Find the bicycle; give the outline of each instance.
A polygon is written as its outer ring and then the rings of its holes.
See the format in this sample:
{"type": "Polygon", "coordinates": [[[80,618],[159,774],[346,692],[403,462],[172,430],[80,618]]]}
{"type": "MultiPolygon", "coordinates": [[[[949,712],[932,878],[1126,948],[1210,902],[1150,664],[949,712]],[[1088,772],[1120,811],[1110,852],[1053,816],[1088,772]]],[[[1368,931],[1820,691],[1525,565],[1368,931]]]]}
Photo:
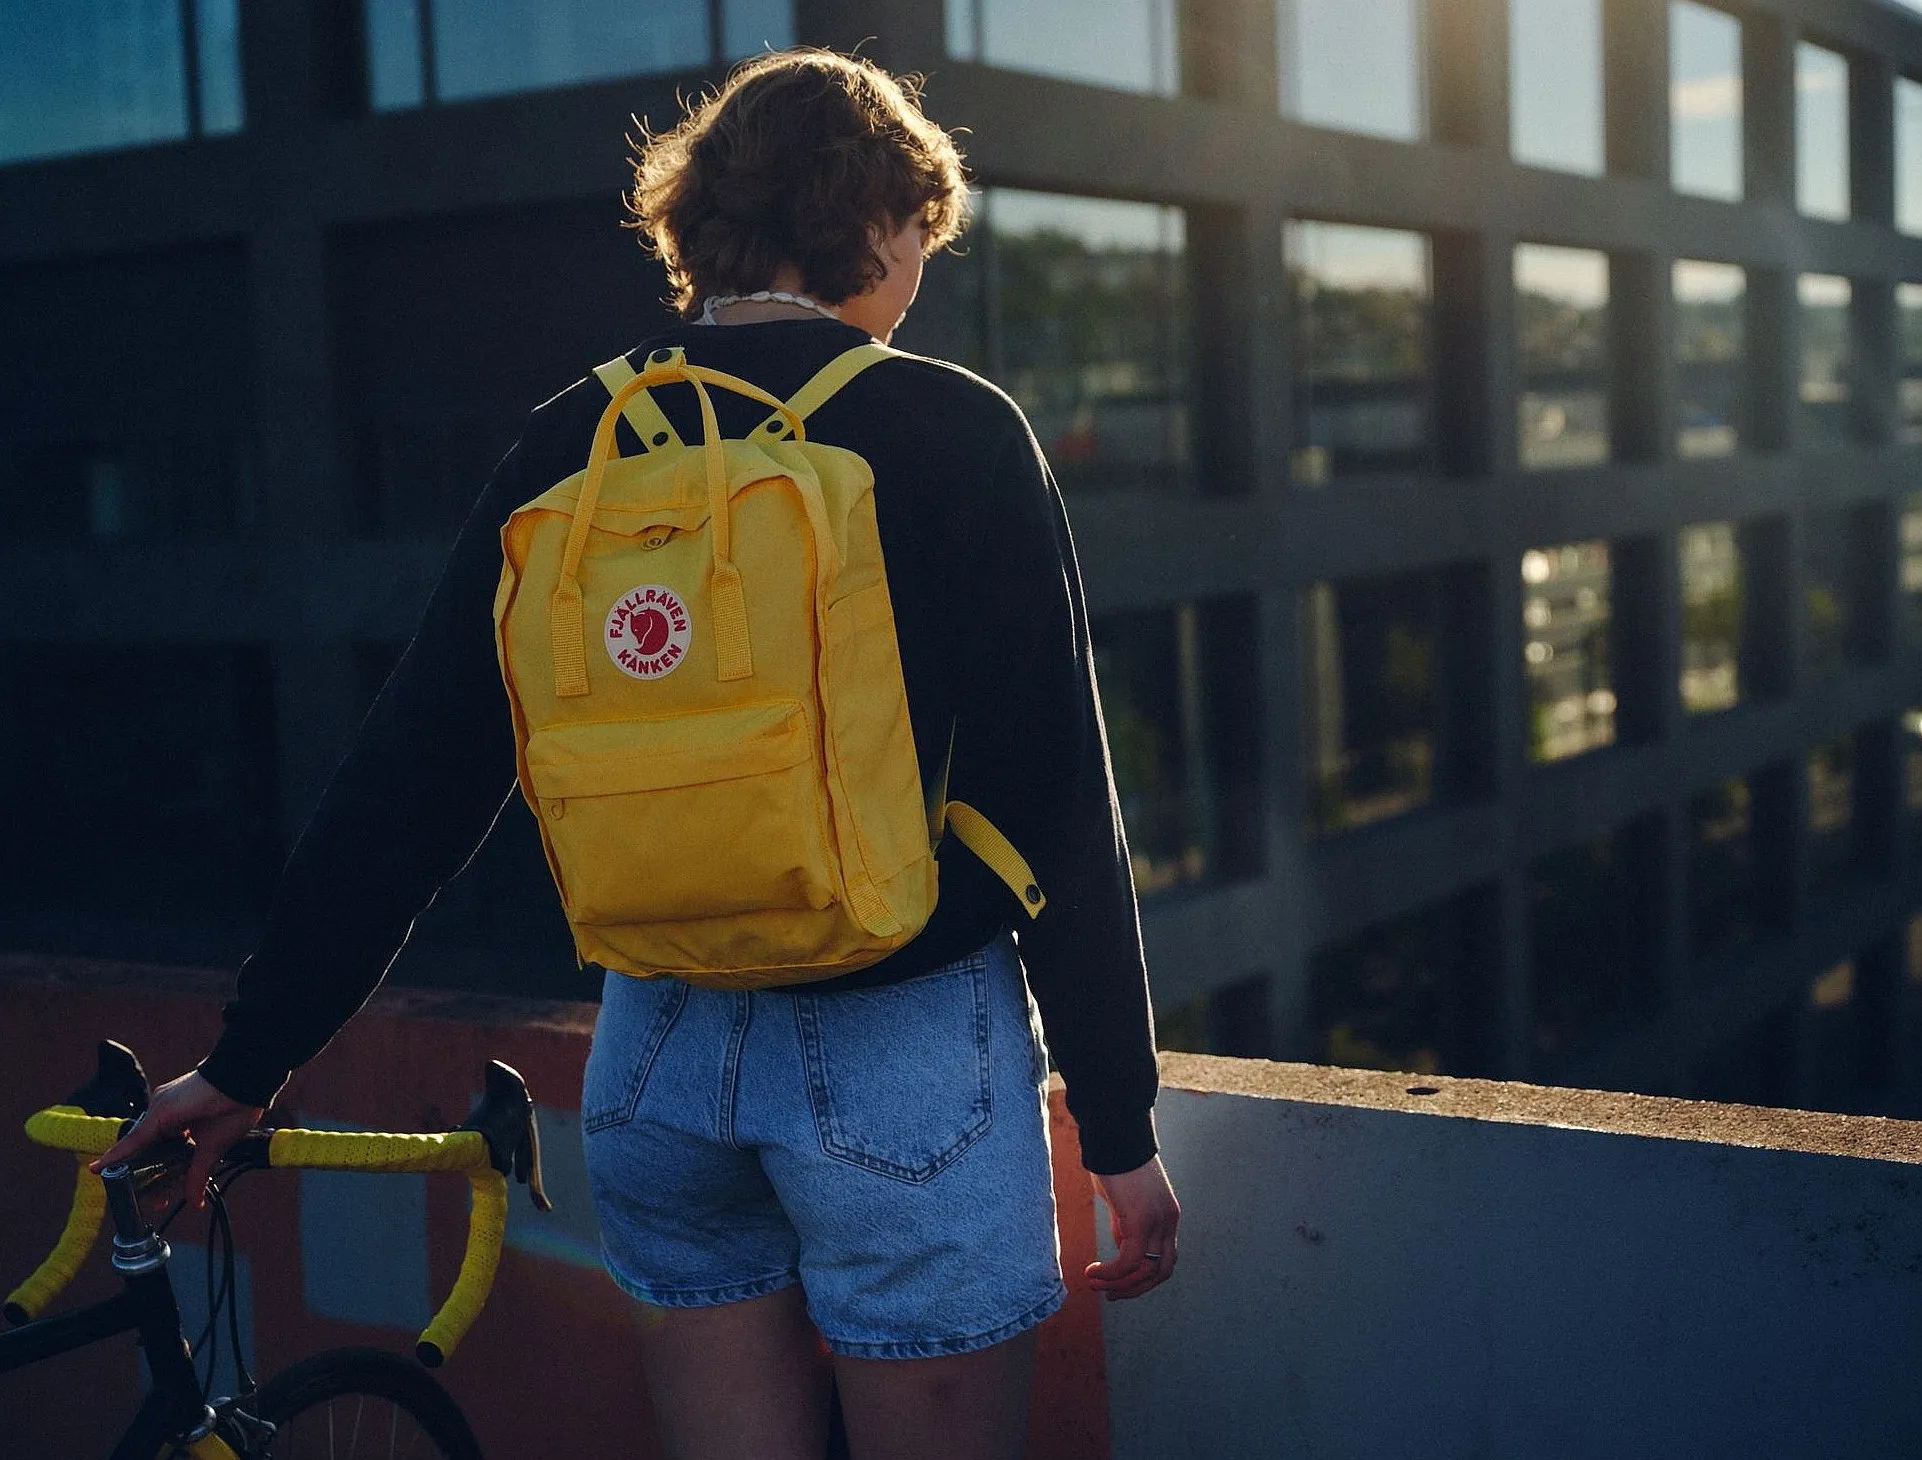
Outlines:
{"type": "Polygon", "coordinates": [[[363,1439],[385,1455],[412,1454],[423,1439],[443,1460],[480,1460],[481,1450],[457,1404],[425,1370],[443,1364],[476,1318],[494,1278],[504,1236],[509,1175],[528,1185],[537,1208],[547,1210],[532,1101],[518,1072],[495,1060],[487,1065],[483,1094],[462,1126],[440,1135],[259,1128],[235,1144],[207,1184],[211,1221],[207,1274],[214,1289],[214,1237],[220,1238],[222,1278],[207,1302],[207,1325],[196,1342],[186,1336],[168,1269],[170,1249],[162,1234],[187,1203],[181,1197],[155,1226],[142,1214],[141,1197],[185,1161],[184,1141],[152,1153],[136,1168],[122,1162],[93,1176],[86,1161],[109,1148],[146,1110],[149,1085],[137,1059],[124,1045],[102,1041],[94,1076],[64,1103],[39,1111],[26,1122],[31,1140],[77,1154],[79,1167],[72,1208],[54,1251],[0,1308],[12,1329],[0,1333],[0,1374],[130,1332],[139,1334],[153,1383],[110,1460],[294,1460],[322,1441],[326,1456],[361,1455],[363,1439]],[[454,1286],[415,1346],[415,1364],[382,1349],[348,1348],[318,1352],[256,1387],[241,1354],[233,1239],[224,1193],[247,1172],[270,1167],[385,1172],[464,1171],[472,1187],[467,1245],[454,1286]],[[104,1216],[112,1221],[112,1266],[124,1281],[124,1290],[101,1303],[48,1317],[39,1316],[71,1281],[95,1243],[104,1216]],[[223,1306],[241,1392],[234,1396],[211,1396],[223,1306]],[[202,1381],[195,1367],[205,1349],[209,1379],[202,1381]]]}

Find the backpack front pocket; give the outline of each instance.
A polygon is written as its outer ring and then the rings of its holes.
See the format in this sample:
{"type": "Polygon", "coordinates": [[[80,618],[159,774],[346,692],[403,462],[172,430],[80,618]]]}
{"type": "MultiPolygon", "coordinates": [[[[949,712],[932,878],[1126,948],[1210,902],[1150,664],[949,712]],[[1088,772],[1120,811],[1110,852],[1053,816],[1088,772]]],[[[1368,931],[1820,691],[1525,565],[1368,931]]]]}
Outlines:
{"type": "Polygon", "coordinates": [[[551,850],[570,920],[592,925],[706,918],[762,910],[825,909],[835,901],[814,732],[803,705],[792,701],[721,709],[658,719],[570,725],[535,731],[527,742],[526,763],[538,815],[551,850]]]}

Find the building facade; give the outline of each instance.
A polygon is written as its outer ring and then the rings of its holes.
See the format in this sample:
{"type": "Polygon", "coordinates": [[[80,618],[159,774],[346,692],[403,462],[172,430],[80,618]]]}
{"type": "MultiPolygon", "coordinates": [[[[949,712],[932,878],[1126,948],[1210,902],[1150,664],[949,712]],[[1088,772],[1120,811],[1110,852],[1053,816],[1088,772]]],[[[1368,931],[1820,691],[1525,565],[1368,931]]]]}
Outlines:
{"type": "MultiPolygon", "coordinates": [[[[661,322],[662,276],[621,226],[626,135],[764,44],[857,45],[891,69],[925,72],[928,111],[963,137],[981,192],[963,251],[935,260],[899,343],[981,368],[1023,402],[1067,493],[1095,623],[1098,665],[1165,1043],[1176,1047],[1844,1109],[1922,1110],[1922,390],[1922,15],[1875,0],[1058,0],[547,0],[91,0],[13,8],[0,42],[0,566],[0,944],[49,952],[205,963],[243,955],[283,856],[410,629],[455,526],[529,409],[661,322]]],[[[519,803],[419,927],[395,977],[587,998],[519,803]]]]}

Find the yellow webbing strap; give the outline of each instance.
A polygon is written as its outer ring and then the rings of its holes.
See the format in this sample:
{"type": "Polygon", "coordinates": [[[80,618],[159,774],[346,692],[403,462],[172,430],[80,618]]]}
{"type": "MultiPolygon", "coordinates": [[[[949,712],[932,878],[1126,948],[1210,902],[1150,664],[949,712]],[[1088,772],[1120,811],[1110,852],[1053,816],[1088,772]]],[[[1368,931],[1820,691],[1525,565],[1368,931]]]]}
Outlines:
{"type": "Polygon", "coordinates": [[[976,854],[1013,892],[1033,920],[1047,904],[1029,864],[998,829],[976,809],[962,802],[947,801],[943,816],[961,842],[976,854]]]}
{"type": "MultiPolygon", "coordinates": [[[[845,351],[823,366],[787,403],[790,411],[803,421],[860,373],[871,366],[901,353],[873,340],[845,351]]],[[[787,433],[784,420],[779,414],[767,418],[757,430],[757,436],[779,439],[787,433]]]]}
{"type": "Polygon", "coordinates": [[[85,1155],[77,1157],[77,1176],[73,1201],[65,1227],[54,1249],[34,1273],[11,1292],[5,1301],[6,1316],[15,1323],[28,1321],[38,1316],[69,1284],[95,1243],[102,1221],[105,1205],[105,1188],[100,1179],[88,1170],[85,1155]]]}
{"type": "MultiPolygon", "coordinates": [[[[622,413],[638,437],[645,453],[683,444],[673,426],[649,393],[643,391],[628,398],[622,413]]],[[[612,397],[637,374],[623,355],[595,368],[594,373],[612,397]]],[[[670,354],[678,356],[684,353],[677,348],[670,354]]]]}

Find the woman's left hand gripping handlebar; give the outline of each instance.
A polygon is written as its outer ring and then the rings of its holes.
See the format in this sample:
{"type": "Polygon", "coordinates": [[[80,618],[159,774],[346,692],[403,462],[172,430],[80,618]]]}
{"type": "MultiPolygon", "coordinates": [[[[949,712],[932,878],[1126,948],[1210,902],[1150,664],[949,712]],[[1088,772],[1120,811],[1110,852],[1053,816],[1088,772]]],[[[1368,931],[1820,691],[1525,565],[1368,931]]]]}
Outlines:
{"type": "Polygon", "coordinates": [[[155,1089],[147,1112],[119,1142],[88,1164],[95,1173],[116,1163],[133,1160],[149,1148],[170,1138],[184,1138],[193,1146],[193,1154],[188,1168],[185,1191],[195,1208],[205,1207],[208,1178],[232,1145],[259,1124],[265,1108],[246,1105],[225,1095],[196,1071],[170,1081],[155,1089]]]}

